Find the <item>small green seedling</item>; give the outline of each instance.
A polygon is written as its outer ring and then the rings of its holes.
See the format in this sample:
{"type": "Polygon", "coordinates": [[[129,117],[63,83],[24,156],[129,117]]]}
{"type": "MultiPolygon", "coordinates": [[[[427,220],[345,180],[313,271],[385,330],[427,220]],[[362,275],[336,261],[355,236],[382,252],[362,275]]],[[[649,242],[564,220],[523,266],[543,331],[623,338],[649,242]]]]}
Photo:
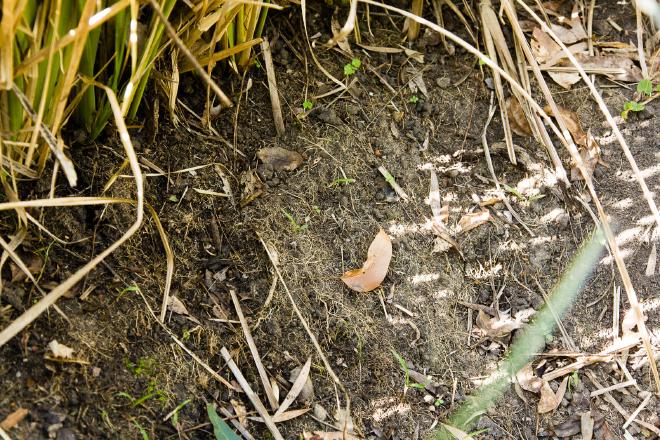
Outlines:
{"type": "Polygon", "coordinates": [[[172,425],[176,428],[178,424],[179,417],[179,413],[185,406],[191,402],[191,399],[187,399],[180,404],[173,410],[173,414],[171,418],[171,421],[172,425]]]}
{"type": "Polygon", "coordinates": [[[579,385],[580,381],[579,374],[578,376],[578,371],[574,371],[569,378],[568,385],[568,389],[569,393],[572,389],[574,389],[579,385]]]}
{"type": "Polygon", "coordinates": [[[154,359],[147,357],[139,358],[136,363],[134,363],[126,359],[124,362],[126,369],[137,377],[142,376],[153,376],[156,371],[156,363],[154,359]]]}
{"type": "Polygon", "coordinates": [[[121,392],[117,393],[117,397],[123,397],[127,399],[131,402],[132,407],[142,406],[146,402],[152,399],[154,399],[161,403],[166,403],[167,399],[166,394],[162,391],[156,388],[156,384],[155,381],[150,381],[146,391],[144,395],[138,398],[135,398],[130,394],[126,392],[121,392]]]}
{"type": "Polygon", "coordinates": [[[351,184],[356,182],[356,180],[351,178],[339,178],[334,180],[330,183],[329,187],[334,187],[338,186],[351,184]]]}
{"type": "Polygon", "coordinates": [[[505,190],[513,195],[518,199],[523,202],[531,203],[535,201],[539,200],[545,197],[545,194],[535,194],[527,197],[521,193],[515,188],[511,187],[506,184],[502,184],[505,190]]]}
{"type": "Polygon", "coordinates": [[[283,209],[282,208],[282,213],[287,219],[289,221],[294,232],[303,232],[308,229],[309,224],[299,224],[295,219],[292,214],[283,209]]]}
{"type": "Polygon", "coordinates": [[[440,407],[441,406],[445,403],[443,399],[441,398],[437,398],[434,402],[434,406],[436,407],[440,407]]]}
{"type": "Polygon", "coordinates": [[[361,63],[360,59],[356,58],[353,58],[350,63],[344,65],[344,75],[346,76],[350,76],[356,73],[359,68],[361,67],[361,63]]]}
{"type": "Polygon", "coordinates": [[[135,419],[132,419],[133,423],[138,429],[141,435],[142,439],[143,440],[149,440],[149,436],[145,428],[138,423],[135,419]]]}
{"type": "Polygon", "coordinates": [[[312,109],[314,105],[313,102],[307,99],[303,102],[302,106],[304,110],[308,111],[312,109]]]}
{"type": "Polygon", "coordinates": [[[419,101],[419,99],[417,95],[413,95],[409,98],[409,102],[413,104],[417,104],[419,101]]]}
{"type": "Polygon", "coordinates": [[[637,92],[646,95],[650,96],[653,92],[653,85],[651,80],[649,79],[643,79],[638,83],[637,88],[637,92]]]}
{"type": "Polygon", "coordinates": [[[634,101],[629,101],[625,103],[624,108],[621,114],[622,118],[626,121],[630,112],[640,112],[644,110],[645,108],[645,104],[634,101]]]}
{"type": "Polygon", "coordinates": [[[315,205],[314,206],[313,204],[312,209],[316,214],[321,214],[321,210],[319,206],[315,205]]]}
{"type": "Polygon", "coordinates": [[[403,357],[397,352],[393,349],[390,349],[397,360],[401,368],[404,372],[404,390],[407,390],[409,388],[423,389],[426,387],[422,384],[410,381],[410,377],[409,370],[407,363],[403,357]]]}
{"type": "Polygon", "coordinates": [[[101,410],[100,412],[100,416],[101,418],[108,428],[114,431],[115,428],[110,419],[108,412],[105,410],[101,410]]]}

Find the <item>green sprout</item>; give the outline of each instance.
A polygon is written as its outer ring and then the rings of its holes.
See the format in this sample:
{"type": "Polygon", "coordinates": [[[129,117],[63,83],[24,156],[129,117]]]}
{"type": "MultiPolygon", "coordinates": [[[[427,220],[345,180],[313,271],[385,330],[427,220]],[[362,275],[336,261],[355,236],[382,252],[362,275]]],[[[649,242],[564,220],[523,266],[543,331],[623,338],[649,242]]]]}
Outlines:
{"type": "Polygon", "coordinates": [[[356,182],[356,180],[351,178],[339,178],[334,180],[330,183],[329,187],[334,187],[338,186],[351,184],[356,182]]]}
{"type": "Polygon", "coordinates": [[[397,352],[393,349],[390,349],[397,360],[401,368],[404,372],[404,390],[407,390],[409,388],[424,389],[426,385],[410,381],[410,377],[409,370],[407,363],[403,357],[397,352]]]}
{"type": "Polygon", "coordinates": [[[290,223],[292,228],[296,233],[305,231],[308,227],[309,225],[305,223],[301,225],[295,219],[292,214],[283,209],[282,208],[282,213],[287,219],[290,223]]]}
{"type": "Polygon", "coordinates": [[[627,121],[628,116],[631,111],[634,112],[640,112],[644,110],[645,108],[645,104],[634,101],[629,101],[625,103],[624,108],[621,114],[622,118],[627,121]]]}
{"type": "Polygon", "coordinates": [[[187,399],[180,404],[174,409],[173,414],[171,420],[172,425],[176,428],[178,424],[179,416],[179,412],[188,404],[192,401],[191,399],[187,399]]]}
{"type": "Polygon", "coordinates": [[[346,76],[350,76],[356,73],[359,68],[361,67],[361,63],[360,59],[356,58],[353,58],[350,63],[344,65],[344,75],[346,76]]]}
{"type": "Polygon", "coordinates": [[[641,93],[641,94],[650,96],[653,92],[653,85],[651,80],[649,79],[643,79],[638,83],[637,88],[637,92],[641,93]]]}
{"type": "Polygon", "coordinates": [[[304,110],[308,111],[312,109],[314,105],[315,104],[311,101],[307,99],[303,102],[302,106],[304,110]]]}
{"type": "Polygon", "coordinates": [[[419,101],[419,99],[417,95],[413,95],[409,98],[409,102],[413,104],[417,104],[419,101]]]}
{"type": "Polygon", "coordinates": [[[135,419],[132,419],[133,423],[138,429],[141,435],[142,439],[143,440],[149,440],[149,436],[145,428],[138,423],[135,419]]]}

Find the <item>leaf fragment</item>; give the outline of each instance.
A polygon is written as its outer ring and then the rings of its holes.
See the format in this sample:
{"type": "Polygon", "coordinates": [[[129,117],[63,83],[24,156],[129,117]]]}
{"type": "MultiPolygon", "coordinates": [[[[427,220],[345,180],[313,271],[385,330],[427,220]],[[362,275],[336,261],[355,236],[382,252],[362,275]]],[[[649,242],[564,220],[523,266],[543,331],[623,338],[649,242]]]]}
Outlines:
{"type": "Polygon", "coordinates": [[[541,414],[553,411],[560,405],[566,391],[568,381],[568,377],[565,377],[562,381],[556,393],[552,389],[547,381],[543,381],[541,388],[541,396],[537,408],[537,412],[541,414]]]}
{"type": "Polygon", "coordinates": [[[373,290],[380,286],[387,274],[392,255],[392,244],[390,239],[383,229],[381,229],[372,242],[368,250],[367,258],[362,267],[362,268],[351,270],[344,273],[341,279],[350,289],[359,292],[368,292],[373,290]]]}

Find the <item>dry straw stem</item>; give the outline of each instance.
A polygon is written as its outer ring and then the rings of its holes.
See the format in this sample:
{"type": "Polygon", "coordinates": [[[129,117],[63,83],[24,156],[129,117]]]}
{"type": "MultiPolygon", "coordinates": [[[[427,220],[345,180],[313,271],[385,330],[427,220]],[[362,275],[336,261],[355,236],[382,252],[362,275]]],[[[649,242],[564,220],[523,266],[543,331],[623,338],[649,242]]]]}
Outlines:
{"type": "Polygon", "coordinates": [[[251,402],[276,440],[284,440],[284,438],[279,431],[270,415],[256,393],[251,388],[249,384],[232,358],[226,347],[221,347],[221,355],[225,361],[248,398],[251,402]]]}
{"type": "Polygon", "coordinates": [[[243,330],[244,335],[253,358],[267,397],[272,410],[278,410],[278,401],[273,391],[270,380],[264,367],[262,361],[246,320],[242,311],[239,300],[234,290],[230,288],[230,295],[243,330]]]}
{"type": "Polygon", "coordinates": [[[334,76],[324,68],[317,58],[315,52],[315,51],[310,42],[307,24],[306,15],[306,0],[301,0],[300,2],[305,38],[311,54],[313,60],[316,65],[326,77],[339,86],[340,89],[343,90],[347,88],[346,84],[345,84],[334,76]]]}
{"type": "MultiPolygon", "coordinates": [[[[598,198],[589,173],[567,129],[560,131],[550,118],[530,95],[512,77],[489,58],[464,40],[443,28],[425,19],[395,7],[378,3],[372,0],[359,0],[365,3],[370,4],[396,12],[402,15],[413,19],[448,37],[474,55],[478,57],[492,69],[497,71],[508,81],[512,88],[518,91],[544,120],[567,148],[581,173],[589,190],[590,195],[597,209],[602,226],[611,251],[617,264],[632,309],[635,315],[638,329],[646,352],[648,356],[657,390],[660,391],[660,379],[644,321],[643,312],[638,300],[624,262],[607,217],[598,198]]],[[[586,74],[577,61],[556,35],[530,8],[521,1],[517,0],[522,6],[562,48],[571,61],[575,65],[583,79],[587,83],[601,110],[606,117],[631,164],[659,226],[660,218],[654,202],[625,141],[605,104],[586,74]]]]}
{"type": "Polygon", "coordinates": [[[145,304],[149,313],[152,317],[174,341],[178,345],[196,362],[216,380],[228,388],[233,391],[240,391],[220,375],[206,363],[203,361],[180,340],[173,333],[163,322],[158,319],[148,303],[142,291],[138,288],[137,291],[139,293],[145,304]]]}
{"type": "Polygon", "coordinates": [[[285,132],[285,126],[283,118],[276,78],[272,57],[270,45],[267,39],[264,39],[261,44],[267,76],[273,117],[277,134],[279,136],[283,136],[285,132]]]}
{"type": "MultiPolygon", "coordinates": [[[[136,187],[136,217],[135,221],[120,238],[78,270],[70,277],[51,291],[43,298],[31,307],[4,329],[0,333],[0,348],[50,307],[63,295],[73,288],[77,283],[103,260],[131,237],[141,226],[144,214],[144,194],[143,179],[137,157],[134,150],[125,124],[121,114],[119,104],[113,91],[104,85],[96,84],[105,91],[112,109],[118,131],[132,170],[136,187]]],[[[22,202],[14,202],[6,204],[0,204],[0,210],[9,209],[6,205],[15,205],[22,202]]],[[[45,202],[36,206],[46,206],[45,202]]],[[[54,207],[63,205],[50,205],[54,207]]]]}

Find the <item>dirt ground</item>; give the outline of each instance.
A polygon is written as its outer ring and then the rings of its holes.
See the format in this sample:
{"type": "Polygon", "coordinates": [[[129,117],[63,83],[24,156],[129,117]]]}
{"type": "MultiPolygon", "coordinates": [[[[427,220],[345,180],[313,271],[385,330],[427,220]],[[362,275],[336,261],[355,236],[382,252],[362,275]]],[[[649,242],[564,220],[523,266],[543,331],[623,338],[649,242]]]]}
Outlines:
{"type": "MultiPolygon", "coordinates": [[[[546,153],[532,138],[514,137],[530,161],[513,166],[497,143],[504,139],[498,111],[487,130],[496,177],[513,189],[508,198],[531,232],[526,231],[501,202],[487,207],[492,221],[457,236],[462,256],[454,249],[435,251],[428,199],[431,168],[438,174],[442,200],[449,205],[448,225],[455,225],[464,214],[485,209],[478,205],[495,191],[480,140],[490,105],[489,74],[459,48],[451,57],[438,45],[413,45],[425,56],[422,64],[401,54],[355,51],[362,62],[350,92],[312,99],[335,88],[315,66],[302,36],[298,9],[278,15],[273,50],[287,133],[275,136],[265,71],[257,66],[242,78],[222,82],[240,105],[223,111],[212,123],[217,133],[209,135],[191,113],[182,113],[178,127],[172,123],[161,96],[158,129],[134,129],[134,141],[140,157],[172,174],[146,178],[146,196],[166,230],[175,256],[173,292],[190,314],[167,313],[166,326],[227,381],[234,379],[219,352],[225,346],[252,387],[266,403],[265,395],[228,291],[236,291],[268,375],[278,384],[282,399],[291,386],[291,371],[312,357],[311,378],[313,390],[291,408],[323,407],[329,415],[318,409],[278,425],[285,438],[298,439],[303,431],[330,431],[339,393],[292,307],[283,284],[278,281],[260,238],[275,251],[283,280],[348,393],[357,436],[374,439],[417,439],[429,434],[495,370],[511,340],[481,340],[471,333],[478,313],[465,303],[496,307],[513,315],[528,308],[539,309],[581,242],[592,232],[594,222],[576,198],[586,193],[578,180],[564,193],[546,177],[552,171],[546,153]],[[370,293],[353,293],[338,279],[344,271],[361,266],[370,243],[381,227],[393,240],[393,259],[382,287],[370,293]],[[304,160],[295,171],[277,171],[257,159],[257,150],[276,146],[300,153],[304,160]],[[426,374],[432,379],[427,388],[405,387],[405,374],[393,351],[406,360],[413,381],[426,374]],[[411,67],[422,72],[428,95],[411,91],[407,84],[411,67]],[[385,166],[410,198],[402,201],[376,168],[385,166]],[[204,192],[227,193],[227,181],[234,197],[222,197],[204,192]],[[315,104],[306,114],[301,108],[306,98],[315,104]]],[[[248,398],[223,386],[191,359],[153,319],[146,304],[158,313],[164,285],[167,260],[153,221],[149,217],[141,231],[58,304],[68,321],[52,309],[0,350],[0,420],[21,407],[30,410],[26,419],[8,433],[15,439],[136,438],[213,438],[205,404],[214,403],[234,413],[230,400],[256,416],[248,398]],[[53,339],[76,350],[73,363],[44,358],[53,339]],[[183,402],[176,426],[167,415],[183,402]]],[[[623,154],[586,88],[578,83],[571,91],[556,90],[557,103],[576,112],[601,145],[604,164],[595,168],[595,183],[613,223],[638,295],[644,305],[652,346],[660,351],[659,274],[644,275],[652,245],[653,219],[623,154]]],[[[604,387],[627,380],[615,362],[601,362],[579,371],[557,411],[537,415],[538,395],[511,390],[475,425],[480,438],[536,438],[557,435],[557,427],[579,426],[579,413],[591,408],[601,438],[621,438],[624,419],[604,396],[588,397],[596,389],[592,377],[604,387]]],[[[58,209],[44,212],[45,226],[71,245],[63,245],[36,231],[20,253],[35,265],[43,288],[57,284],[122,234],[135,215],[132,207],[113,206],[58,209]]],[[[622,284],[606,253],[563,323],[580,353],[598,353],[612,342],[613,291],[622,284]]],[[[102,142],[73,144],[72,155],[82,182],[74,193],[62,181],[56,190],[59,196],[99,194],[124,161],[122,147],[111,133],[102,142]]],[[[645,111],[622,124],[622,130],[652,193],[660,190],[660,126],[655,118],[658,102],[651,102],[645,111]]],[[[4,327],[40,296],[8,263],[2,273],[4,288],[0,297],[0,325],[4,327]]],[[[653,389],[653,378],[640,346],[631,350],[627,366],[639,386],[613,391],[613,396],[630,415],[653,389]]],[[[602,36],[623,41],[635,38],[633,33],[617,33],[605,20],[634,20],[633,10],[598,7],[594,27],[602,36]]],[[[396,47],[399,35],[386,15],[373,12],[371,24],[374,37],[361,30],[367,45],[396,47]]],[[[609,108],[617,116],[635,88],[598,78],[609,108]]],[[[200,82],[189,76],[182,84],[183,102],[199,115],[203,112],[204,92],[200,82]]],[[[316,51],[323,66],[339,78],[350,59],[336,51],[316,51]]],[[[330,10],[312,9],[310,28],[321,31],[320,42],[330,38],[330,10]]],[[[638,417],[659,428],[660,401],[653,395],[638,417]]],[[[133,197],[132,179],[119,177],[109,192],[116,197],[133,197]]],[[[23,195],[24,199],[45,197],[51,179],[45,178],[23,195]]],[[[248,420],[247,427],[256,439],[271,438],[262,424],[248,420]]],[[[547,371],[571,363],[571,357],[552,357],[541,368],[547,371]]],[[[558,331],[544,349],[569,350],[558,331]]],[[[654,438],[652,432],[634,423],[628,428],[636,438],[654,438]]],[[[147,128],[156,101],[144,111],[147,128]]],[[[15,218],[3,214],[3,226],[9,228],[15,218]]],[[[448,27],[462,33],[461,23],[449,21],[448,27]]],[[[629,305],[621,292],[621,311],[629,305]]],[[[400,28],[402,19],[390,17],[400,28]]]]}

